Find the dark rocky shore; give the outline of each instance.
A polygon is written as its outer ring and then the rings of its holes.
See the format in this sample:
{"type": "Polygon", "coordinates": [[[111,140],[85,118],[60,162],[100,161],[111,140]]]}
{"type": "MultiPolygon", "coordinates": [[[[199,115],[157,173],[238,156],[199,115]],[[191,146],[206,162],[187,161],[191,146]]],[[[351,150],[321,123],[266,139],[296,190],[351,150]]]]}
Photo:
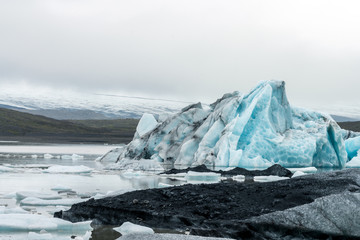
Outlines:
{"type": "Polygon", "coordinates": [[[87,220],[93,220],[94,227],[105,225],[118,226],[127,221],[157,229],[169,229],[183,231],[188,230],[195,235],[233,238],[238,239],[291,239],[295,237],[302,239],[354,239],[360,236],[360,228],[355,226],[360,223],[360,170],[355,169],[313,174],[277,182],[259,183],[255,182],[251,183],[225,182],[214,184],[188,185],[159,189],[153,189],[130,192],[119,196],[89,201],[73,205],[69,211],[55,213],[55,217],[61,218],[75,222],[87,220]],[[334,211],[340,212],[335,216],[331,216],[334,211]]]}
{"type": "Polygon", "coordinates": [[[274,165],[264,170],[248,170],[244,168],[236,167],[230,170],[226,171],[221,170],[217,171],[214,171],[207,168],[206,165],[200,165],[195,167],[191,167],[184,169],[175,169],[175,168],[164,172],[159,174],[171,174],[186,173],[190,171],[201,172],[209,172],[218,173],[222,175],[220,176],[229,177],[238,175],[251,176],[271,176],[269,175],[284,177],[291,177],[293,174],[287,169],[278,164],[274,164],[274,165]]]}

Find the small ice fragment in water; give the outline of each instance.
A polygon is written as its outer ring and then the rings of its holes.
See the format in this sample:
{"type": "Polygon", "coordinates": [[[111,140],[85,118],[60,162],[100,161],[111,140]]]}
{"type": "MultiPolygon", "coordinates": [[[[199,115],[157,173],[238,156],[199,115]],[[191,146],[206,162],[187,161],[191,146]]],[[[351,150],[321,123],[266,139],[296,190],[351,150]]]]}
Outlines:
{"type": "Polygon", "coordinates": [[[122,235],[137,234],[154,234],[154,233],[153,229],[139,225],[134,224],[130,222],[125,222],[119,227],[114,228],[114,230],[122,234],[122,235]]]}
{"type": "Polygon", "coordinates": [[[48,154],[44,154],[44,159],[50,159],[54,158],[54,156],[50,154],[46,153],[48,154]]]}
{"type": "Polygon", "coordinates": [[[62,197],[57,194],[51,194],[39,192],[33,191],[20,191],[16,193],[16,197],[19,201],[20,200],[24,199],[28,197],[33,197],[45,200],[47,200],[62,199],[60,198],[62,197]]]}
{"type": "Polygon", "coordinates": [[[243,175],[235,175],[237,176],[233,176],[232,178],[234,181],[243,182],[245,181],[245,176],[243,175]]]}
{"type": "Polygon", "coordinates": [[[190,171],[185,175],[185,179],[189,182],[192,183],[211,182],[219,182],[220,180],[221,174],[210,172],[198,172],[190,171]]]}
{"type": "Polygon", "coordinates": [[[297,171],[293,174],[292,178],[302,176],[307,174],[301,171],[297,171]]]}
{"type": "Polygon", "coordinates": [[[270,175],[271,176],[255,176],[254,179],[255,182],[270,182],[284,180],[291,179],[288,177],[282,177],[270,175]]]}

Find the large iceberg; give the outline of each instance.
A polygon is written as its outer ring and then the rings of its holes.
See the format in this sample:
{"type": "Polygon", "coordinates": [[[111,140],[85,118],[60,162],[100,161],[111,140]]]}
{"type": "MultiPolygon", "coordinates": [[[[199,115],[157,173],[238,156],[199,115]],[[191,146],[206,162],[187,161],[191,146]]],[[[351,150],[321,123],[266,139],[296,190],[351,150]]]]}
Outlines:
{"type": "MultiPolygon", "coordinates": [[[[261,168],[270,166],[274,164],[279,164],[285,167],[344,167],[347,160],[347,155],[341,130],[337,124],[329,115],[290,106],[285,93],[285,83],[281,81],[263,81],[246,96],[237,92],[226,94],[208,107],[204,109],[201,103],[191,105],[183,109],[178,113],[160,122],[151,121],[150,131],[142,131],[143,134],[136,133],[132,142],[128,144],[120,154],[117,160],[119,166],[125,163],[142,159],[149,159],[167,164],[192,166],[204,164],[213,166],[230,167],[261,168]]],[[[145,119],[153,119],[147,115],[145,119]]]]}

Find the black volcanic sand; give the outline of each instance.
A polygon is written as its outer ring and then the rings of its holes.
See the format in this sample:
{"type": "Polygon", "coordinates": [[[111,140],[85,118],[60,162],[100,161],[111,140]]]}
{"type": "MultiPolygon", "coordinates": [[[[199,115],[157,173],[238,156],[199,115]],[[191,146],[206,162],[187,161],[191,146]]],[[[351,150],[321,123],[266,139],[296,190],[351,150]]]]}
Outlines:
{"type": "Polygon", "coordinates": [[[274,165],[264,170],[248,170],[244,168],[235,167],[235,168],[228,171],[218,170],[220,171],[214,171],[207,168],[206,165],[202,165],[191,168],[181,169],[172,169],[159,174],[171,174],[186,173],[190,171],[201,172],[212,172],[221,174],[221,176],[228,177],[239,175],[250,176],[268,176],[273,175],[283,177],[291,177],[293,174],[287,169],[278,164],[274,164],[274,165]]]}
{"type": "MultiPolygon", "coordinates": [[[[55,213],[55,217],[61,218],[75,222],[87,220],[93,220],[93,227],[105,225],[119,226],[126,221],[150,227],[184,231],[189,229],[195,235],[236,238],[237,239],[264,239],[265,232],[272,231],[274,236],[291,236],[300,237],[304,239],[327,239],[329,235],[318,232],[305,232],[290,230],[258,224],[254,226],[243,221],[247,219],[264,214],[283,210],[312,202],[317,198],[346,191],[359,192],[360,188],[356,180],[360,174],[360,169],[347,170],[307,175],[288,180],[264,183],[251,183],[225,182],[214,184],[186,185],[160,189],[152,189],[129,192],[119,196],[89,201],[73,205],[69,211],[55,213]]],[[[330,236],[334,239],[347,239],[343,237],[330,236]]]]}

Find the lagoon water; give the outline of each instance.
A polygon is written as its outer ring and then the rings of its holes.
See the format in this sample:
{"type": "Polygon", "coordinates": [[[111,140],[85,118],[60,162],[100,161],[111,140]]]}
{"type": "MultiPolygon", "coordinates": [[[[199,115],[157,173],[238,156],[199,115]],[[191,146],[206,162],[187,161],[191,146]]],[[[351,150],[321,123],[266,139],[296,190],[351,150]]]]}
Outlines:
{"type": "MultiPolygon", "coordinates": [[[[144,189],[158,187],[160,182],[167,184],[167,180],[159,177],[151,173],[145,173],[126,171],[109,171],[105,169],[107,163],[94,161],[111,149],[120,146],[112,145],[80,144],[28,144],[24,145],[16,142],[2,142],[0,146],[0,165],[3,169],[0,168],[0,207],[7,209],[12,209],[20,206],[30,214],[40,215],[52,218],[54,211],[67,210],[70,206],[57,205],[49,206],[39,204],[37,206],[22,204],[16,194],[24,191],[37,192],[51,194],[57,194],[57,192],[50,189],[59,186],[65,186],[72,189],[72,191],[66,192],[59,192],[62,199],[87,199],[94,196],[101,197],[114,191],[123,192],[140,189],[144,189]],[[58,165],[72,167],[75,169],[81,166],[92,169],[92,172],[66,173],[68,172],[50,173],[46,172],[47,168],[58,165]],[[48,158],[51,154],[52,158],[48,158]]],[[[39,231],[23,230],[5,230],[0,228],[0,239],[27,239],[30,231],[39,234],[39,231]]],[[[55,230],[50,232],[52,239],[69,239],[70,234],[55,230]]],[[[6,214],[0,213],[0,220],[6,218],[6,214]]]]}

